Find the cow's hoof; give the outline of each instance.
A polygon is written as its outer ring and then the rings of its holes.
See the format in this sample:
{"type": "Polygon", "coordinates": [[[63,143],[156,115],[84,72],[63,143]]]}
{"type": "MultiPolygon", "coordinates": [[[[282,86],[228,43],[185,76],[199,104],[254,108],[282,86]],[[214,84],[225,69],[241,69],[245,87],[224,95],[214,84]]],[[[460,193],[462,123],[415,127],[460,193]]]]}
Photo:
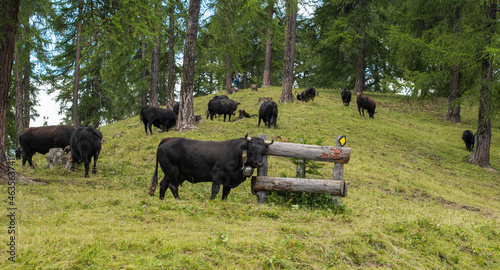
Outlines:
{"type": "Polygon", "coordinates": [[[86,176],[85,174],[85,178],[89,178],[89,177],[88,173],[86,176]]]}
{"type": "Polygon", "coordinates": [[[163,200],[165,198],[163,197],[159,197],[160,200],[163,200]]]}

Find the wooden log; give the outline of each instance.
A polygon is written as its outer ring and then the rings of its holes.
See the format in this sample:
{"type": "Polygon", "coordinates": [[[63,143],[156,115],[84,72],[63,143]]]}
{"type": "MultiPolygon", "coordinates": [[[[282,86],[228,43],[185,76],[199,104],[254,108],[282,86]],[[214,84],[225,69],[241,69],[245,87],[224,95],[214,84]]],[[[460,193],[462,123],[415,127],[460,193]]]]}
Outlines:
{"type": "Polygon", "coordinates": [[[343,147],[323,146],[311,145],[292,143],[285,143],[275,142],[271,145],[269,145],[267,150],[266,155],[271,155],[288,157],[295,158],[306,159],[315,161],[334,162],[342,164],[348,163],[350,159],[351,149],[343,147]]]}
{"type": "MultiPolygon", "coordinates": [[[[333,179],[337,179],[343,181],[344,165],[344,164],[339,163],[335,163],[334,168],[334,170],[332,176],[333,179]]],[[[334,209],[335,209],[340,205],[341,201],[341,197],[339,196],[332,196],[332,204],[334,209]]],[[[336,146],[338,147],[342,147],[342,142],[339,140],[341,139],[345,140],[345,137],[341,136],[337,136],[336,143],[337,141],[336,146]]],[[[345,185],[344,188],[344,192],[342,197],[346,197],[347,195],[347,190],[345,185]]]]}
{"type": "Polygon", "coordinates": [[[345,190],[345,185],[344,181],[338,180],[309,179],[299,178],[285,178],[261,176],[254,176],[252,179],[252,190],[256,192],[261,191],[280,191],[302,193],[327,194],[339,196],[344,196],[345,190]]]}
{"type": "MultiPolygon", "coordinates": [[[[263,166],[257,169],[257,175],[260,176],[267,176],[268,170],[268,159],[267,155],[265,155],[262,160],[263,164],[263,166]]],[[[257,202],[261,204],[266,202],[267,191],[256,191],[255,193],[257,196],[257,202]]],[[[258,137],[264,139],[262,140],[267,140],[268,136],[265,134],[259,134],[258,137]]],[[[253,176],[252,178],[252,187],[253,185],[253,176]]],[[[254,192],[253,190],[252,188],[252,192],[254,192]]]]}

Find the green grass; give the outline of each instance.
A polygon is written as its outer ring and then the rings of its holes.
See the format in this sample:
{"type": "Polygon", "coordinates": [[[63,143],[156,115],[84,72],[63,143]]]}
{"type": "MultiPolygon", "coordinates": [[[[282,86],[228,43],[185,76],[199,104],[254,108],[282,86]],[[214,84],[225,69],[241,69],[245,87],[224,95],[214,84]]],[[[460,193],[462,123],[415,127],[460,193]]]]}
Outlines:
{"type": "MultiPolygon", "coordinates": [[[[500,174],[466,163],[468,154],[461,138],[462,130],[477,128],[477,107],[462,107],[462,123],[456,124],[442,121],[447,109],[446,99],[427,101],[422,104],[408,103],[405,97],[387,94],[367,93],[377,101],[375,119],[359,116],[354,102],[344,108],[340,99],[340,90],[318,89],[320,95],[311,103],[279,104],[278,129],[257,128],[257,118],[226,122],[219,118],[212,121],[204,119],[194,131],[146,134],[138,116],[101,128],[105,140],[98,164],[98,173],[85,180],[82,164],[73,172],[60,168],[48,170],[44,155],[35,155],[36,169],[22,168],[18,160],[14,167],[17,171],[35,178],[38,184],[18,184],[16,198],[18,209],[16,238],[17,258],[14,264],[8,262],[0,264],[0,269],[119,269],[337,269],[356,268],[433,269],[500,269],[500,174]],[[155,166],[156,148],[162,138],[176,136],[205,140],[225,140],[244,136],[248,131],[251,135],[266,134],[278,141],[298,142],[302,138],[309,144],[335,145],[336,135],[347,135],[347,146],[352,149],[351,160],[345,167],[344,178],[348,184],[348,197],[342,199],[341,209],[331,210],[328,197],[320,195],[270,195],[267,204],[259,205],[251,193],[249,179],[232,191],[227,201],[220,201],[221,194],[210,202],[210,183],[185,184],[178,190],[182,200],[176,201],[168,191],[164,201],[146,194],[155,166]]],[[[250,114],[258,113],[257,97],[270,96],[276,101],[281,93],[281,88],[273,87],[256,91],[244,90],[231,96],[250,114]]],[[[294,177],[295,165],[287,158],[270,157],[269,175],[294,177]]],[[[494,169],[500,169],[500,120],[496,117],[493,121],[490,161],[494,169]]],[[[325,163],[314,178],[332,178],[333,164],[325,163]]],[[[195,99],[195,113],[203,115],[210,96],[195,99]]],[[[3,247],[7,251],[7,209],[3,207],[4,231],[0,236],[3,247]]],[[[7,205],[7,186],[3,184],[0,188],[7,205]]]]}

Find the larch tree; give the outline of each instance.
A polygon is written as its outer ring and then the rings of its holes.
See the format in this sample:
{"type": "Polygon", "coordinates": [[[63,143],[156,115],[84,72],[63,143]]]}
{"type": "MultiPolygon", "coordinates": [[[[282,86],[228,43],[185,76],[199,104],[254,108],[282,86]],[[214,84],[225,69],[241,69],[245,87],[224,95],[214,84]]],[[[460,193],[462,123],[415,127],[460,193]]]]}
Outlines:
{"type": "Polygon", "coordinates": [[[282,90],[281,95],[277,102],[287,103],[288,102],[293,102],[295,99],[292,91],[293,87],[295,56],[295,44],[296,34],[297,20],[298,4],[296,0],[287,0],[285,4],[286,5],[285,26],[285,39],[284,44],[283,67],[282,90]]]}
{"type": "MultiPolygon", "coordinates": [[[[271,79],[271,70],[272,48],[272,30],[271,26],[268,26],[267,29],[266,37],[265,54],[264,63],[263,82],[262,86],[264,87],[268,87],[272,86],[271,79]]],[[[272,20],[274,13],[274,0],[270,0],[268,3],[268,16],[269,20],[272,20]]]]}
{"type": "Polygon", "coordinates": [[[180,131],[191,130],[195,128],[194,121],[193,92],[194,94],[194,74],[196,55],[196,48],[200,9],[201,5],[201,0],[190,0],[190,3],[188,12],[186,33],[184,49],[184,56],[182,72],[182,77],[179,106],[179,112],[177,122],[176,129],[180,131]]]}
{"type": "Polygon", "coordinates": [[[491,129],[493,90],[494,77],[493,72],[496,60],[495,53],[497,48],[496,46],[498,38],[498,31],[497,12],[499,12],[497,0],[487,0],[484,4],[484,34],[484,42],[485,40],[483,51],[481,55],[481,62],[483,77],[483,82],[480,87],[479,98],[478,127],[476,133],[476,142],[472,153],[469,158],[470,162],[484,168],[491,168],[490,159],[490,147],[492,134],[491,129]]]}
{"type": "Polygon", "coordinates": [[[81,41],[82,27],[83,15],[82,17],[83,9],[83,1],[79,0],[78,11],[77,29],[76,36],[75,61],[74,82],[72,100],[73,101],[72,106],[72,113],[73,125],[76,129],[80,126],[79,113],[78,107],[79,95],[80,73],[80,68],[81,46],[81,41]]]}
{"type": "Polygon", "coordinates": [[[175,74],[175,67],[176,69],[175,60],[175,10],[172,2],[168,4],[173,5],[169,9],[168,13],[169,19],[169,25],[168,34],[169,32],[168,41],[168,59],[167,82],[167,109],[173,110],[175,103],[175,84],[176,86],[175,79],[176,81],[175,74]]]}
{"type": "MultiPolygon", "coordinates": [[[[152,34],[153,32],[153,46],[151,58],[150,79],[150,96],[149,105],[152,107],[158,107],[158,91],[159,75],[160,53],[160,25],[153,27],[152,34]]],[[[155,4],[155,9],[158,10],[158,6],[159,5],[155,4]]]]}
{"type": "Polygon", "coordinates": [[[8,175],[9,167],[7,160],[5,145],[6,145],[6,119],[9,101],[8,99],[10,86],[13,61],[15,46],[16,26],[17,28],[20,0],[8,0],[0,2],[0,178],[4,178],[8,175]]]}

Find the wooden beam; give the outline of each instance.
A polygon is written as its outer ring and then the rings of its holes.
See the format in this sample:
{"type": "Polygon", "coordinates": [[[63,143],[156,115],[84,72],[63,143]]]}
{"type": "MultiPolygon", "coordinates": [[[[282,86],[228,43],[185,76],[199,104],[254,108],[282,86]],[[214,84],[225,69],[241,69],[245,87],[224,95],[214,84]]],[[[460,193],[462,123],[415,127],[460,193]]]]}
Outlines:
{"type": "Polygon", "coordinates": [[[271,145],[269,145],[267,150],[266,155],[282,156],[286,157],[306,159],[315,161],[334,162],[342,164],[347,164],[350,159],[351,148],[340,147],[311,145],[292,143],[285,143],[275,142],[271,145]]]}
{"type": "Polygon", "coordinates": [[[281,191],[301,193],[327,194],[340,196],[344,196],[346,190],[344,181],[340,180],[307,179],[303,178],[285,178],[262,176],[254,176],[252,179],[252,189],[254,192],[263,191],[281,191]]]}

